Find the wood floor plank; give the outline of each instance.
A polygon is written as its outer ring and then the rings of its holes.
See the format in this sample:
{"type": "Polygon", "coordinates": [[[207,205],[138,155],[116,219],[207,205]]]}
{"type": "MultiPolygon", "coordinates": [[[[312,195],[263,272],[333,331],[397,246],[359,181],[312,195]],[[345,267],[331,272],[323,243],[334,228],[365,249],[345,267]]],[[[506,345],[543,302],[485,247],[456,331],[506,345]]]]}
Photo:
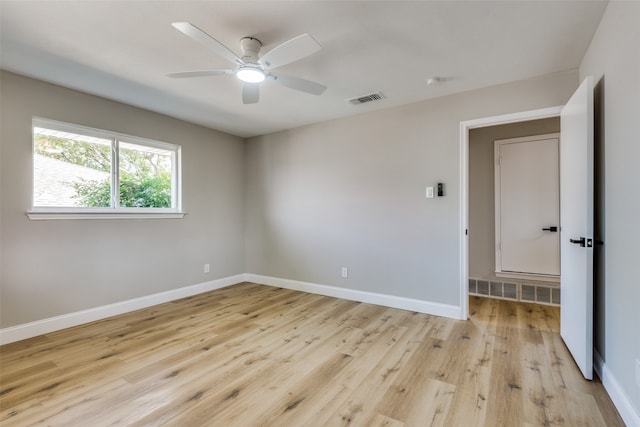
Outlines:
{"type": "Polygon", "coordinates": [[[510,303],[504,305],[502,311],[498,305],[498,310],[491,313],[496,320],[494,344],[491,358],[492,362],[491,381],[489,386],[487,410],[485,421],[486,425],[516,425],[523,421],[529,421],[524,415],[524,405],[527,389],[523,381],[522,368],[522,348],[524,343],[520,341],[521,337],[517,323],[509,314],[510,303]]]}
{"type": "Polygon", "coordinates": [[[412,312],[248,283],[243,283],[0,347],[0,424],[4,427],[40,425],[55,426],[386,426],[613,426],[624,425],[600,382],[584,380],[559,336],[559,308],[476,297],[470,298],[470,319],[464,322],[412,312]]]}
{"type": "Polygon", "coordinates": [[[416,417],[427,425],[443,425],[447,415],[447,409],[455,389],[455,385],[433,379],[432,371],[427,367],[432,363],[439,364],[438,360],[442,360],[447,357],[443,348],[441,340],[429,338],[424,340],[408,361],[406,366],[396,378],[387,391],[376,411],[393,419],[399,420],[408,425],[416,425],[416,417]]]}
{"type": "Polygon", "coordinates": [[[459,371],[459,376],[455,378],[446,375],[442,377],[443,380],[456,384],[456,390],[451,405],[458,409],[449,412],[445,425],[484,426],[487,409],[487,402],[490,397],[491,374],[494,339],[493,335],[469,322],[465,322],[460,328],[457,337],[458,349],[456,353],[464,356],[454,358],[458,362],[448,365],[450,369],[459,371]]]}
{"type": "MultiPolygon", "coordinates": [[[[220,414],[222,419],[229,420],[231,425],[239,425],[243,424],[242,418],[247,418],[246,422],[250,425],[262,425],[266,426],[285,425],[291,425],[287,419],[287,415],[291,414],[293,425],[297,424],[297,414],[304,410],[304,404],[314,399],[318,390],[323,388],[352,363],[354,358],[349,355],[341,353],[334,353],[317,361],[311,371],[288,377],[275,388],[267,387],[270,392],[284,391],[274,399],[267,400],[259,397],[264,396],[264,390],[257,390],[253,393],[256,398],[253,405],[241,412],[232,407],[220,414]],[[247,412],[250,416],[246,416],[247,412]]],[[[203,417],[202,421],[210,420],[210,417],[203,417]]]]}
{"type": "MultiPolygon", "coordinates": [[[[418,313],[406,313],[405,318],[398,323],[407,329],[377,363],[371,367],[362,367],[369,370],[354,389],[348,389],[349,394],[344,397],[337,397],[333,399],[328,399],[321,409],[311,411],[299,421],[304,425],[335,425],[368,426],[371,418],[377,418],[376,406],[379,406],[385,394],[398,375],[402,371],[425,337],[429,330],[429,323],[425,322],[422,327],[417,323],[413,323],[416,317],[427,319],[424,315],[414,316],[418,313]],[[413,328],[406,326],[410,324],[417,326],[413,328]],[[412,314],[407,320],[408,314],[412,314]]],[[[389,418],[382,415],[381,418],[389,418]]]]}
{"type": "Polygon", "coordinates": [[[386,358],[388,353],[403,337],[407,331],[407,327],[400,327],[393,324],[386,324],[380,335],[366,350],[358,354],[343,353],[338,350],[338,354],[347,354],[358,363],[350,363],[343,369],[331,378],[324,378],[330,382],[319,382],[315,383],[304,380],[296,384],[296,390],[291,391],[293,396],[306,396],[296,404],[295,408],[281,413],[269,411],[261,415],[261,423],[285,425],[308,425],[319,422],[318,418],[329,408],[335,407],[336,403],[344,400],[347,394],[351,393],[366,378],[371,375],[371,371],[382,359],[386,358]]]}
{"type": "Polygon", "coordinates": [[[379,414],[374,414],[367,422],[366,426],[375,427],[403,427],[404,423],[379,414]]]}

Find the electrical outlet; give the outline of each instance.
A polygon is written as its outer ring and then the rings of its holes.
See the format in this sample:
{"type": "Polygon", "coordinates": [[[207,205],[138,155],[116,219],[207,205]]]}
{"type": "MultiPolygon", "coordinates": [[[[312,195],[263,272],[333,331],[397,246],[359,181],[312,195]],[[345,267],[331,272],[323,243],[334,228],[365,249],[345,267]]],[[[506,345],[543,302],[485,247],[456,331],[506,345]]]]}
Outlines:
{"type": "Polygon", "coordinates": [[[343,278],[347,278],[348,276],[348,268],[346,267],[342,267],[341,272],[342,279],[343,278]]]}
{"type": "Polygon", "coordinates": [[[204,273],[209,273],[210,271],[210,264],[204,264],[204,273]]]}
{"type": "Polygon", "coordinates": [[[636,359],[635,368],[635,374],[636,384],[639,389],[640,387],[640,359],[636,359]]]}

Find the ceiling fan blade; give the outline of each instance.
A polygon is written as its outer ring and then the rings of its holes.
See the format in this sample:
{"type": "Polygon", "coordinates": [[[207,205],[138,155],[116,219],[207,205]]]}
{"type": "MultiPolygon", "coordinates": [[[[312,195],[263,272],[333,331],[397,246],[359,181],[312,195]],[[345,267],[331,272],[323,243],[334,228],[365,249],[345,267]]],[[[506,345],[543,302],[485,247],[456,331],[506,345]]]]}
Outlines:
{"type": "Polygon", "coordinates": [[[225,46],[205,32],[189,22],[173,22],[172,26],[187,36],[203,45],[223,57],[236,64],[243,65],[243,61],[238,56],[225,46]]]}
{"type": "Polygon", "coordinates": [[[266,69],[274,68],[296,61],[312,54],[320,50],[321,46],[313,37],[308,34],[303,34],[287,41],[274,48],[265,54],[260,58],[259,62],[264,65],[266,69]]]}
{"type": "Polygon", "coordinates": [[[327,87],[319,83],[295,77],[279,74],[275,74],[271,73],[269,76],[277,83],[286,87],[311,94],[317,95],[321,95],[327,88],[327,87]]]}
{"type": "Polygon", "coordinates": [[[180,72],[167,74],[168,77],[175,78],[186,78],[199,77],[214,76],[234,74],[234,70],[200,70],[196,71],[180,72]]]}
{"type": "Polygon", "coordinates": [[[259,84],[255,83],[244,83],[242,89],[242,96],[244,104],[250,104],[257,103],[259,99],[259,84]]]}

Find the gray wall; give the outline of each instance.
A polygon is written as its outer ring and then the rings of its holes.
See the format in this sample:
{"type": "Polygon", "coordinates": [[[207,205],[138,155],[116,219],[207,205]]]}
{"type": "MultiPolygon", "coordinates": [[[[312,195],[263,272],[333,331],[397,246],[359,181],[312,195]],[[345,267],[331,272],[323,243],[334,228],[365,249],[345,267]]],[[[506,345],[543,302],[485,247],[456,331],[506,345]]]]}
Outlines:
{"type": "Polygon", "coordinates": [[[479,90],[249,139],[246,148],[246,272],[257,274],[419,299],[438,303],[460,305],[460,121],[565,104],[577,85],[577,73],[565,73],[479,90]],[[425,187],[434,185],[439,181],[445,182],[446,197],[425,199],[425,187]],[[348,266],[350,276],[346,280],[340,277],[340,266],[348,266]]]}
{"type": "Polygon", "coordinates": [[[580,78],[593,75],[596,85],[595,97],[596,109],[596,142],[601,158],[597,165],[599,182],[596,196],[603,201],[596,224],[604,241],[603,251],[597,259],[599,283],[594,292],[596,349],[634,406],[636,414],[640,414],[640,388],[635,384],[634,365],[636,360],[640,360],[640,317],[638,307],[640,300],[640,274],[638,270],[640,233],[640,191],[638,187],[640,180],[640,131],[638,122],[640,117],[640,2],[610,2],[597,31],[580,67],[580,78]]]}
{"type": "Polygon", "coordinates": [[[242,139],[150,112],[13,74],[4,72],[1,76],[1,223],[1,324],[2,328],[229,276],[244,272],[243,207],[243,178],[244,144],[242,139]],[[183,219],[129,220],[80,220],[30,221],[25,214],[31,204],[31,116],[38,116],[182,145],[183,185],[183,207],[189,213],[183,219]],[[211,273],[203,274],[203,263],[211,263],[211,273]]]}
{"type": "MultiPolygon", "coordinates": [[[[0,151],[1,328],[245,272],[455,304],[459,303],[459,122],[471,119],[564,104],[578,84],[575,72],[509,84],[250,139],[244,145],[241,139],[138,109],[8,73],[2,73],[0,151]],[[183,145],[184,208],[190,213],[183,220],[29,221],[24,213],[30,207],[31,175],[30,120],[36,115],[183,145]],[[426,200],[423,188],[439,181],[446,182],[446,198],[426,200]],[[341,265],[351,268],[348,280],[338,277],[341,265]],[[204,276],[201,264],[211,262],[212,273],[204,276]]],[[[601,151],[599,193],[602,203],[597,224],[606,243],[599,257],[599,280],[595,296],[597,350],[639,414],[640,392],[634,383],[634,362],[640,358],[640,341],[638,337],[640,289],[637,269],[640,209],[639,184],[640,50],[640,2],[611,2],[580,68],[580,79],[590,74],[596,78],[597,145],[601,151]]]]}
{"type": "Polygon", "coordinates": [[[495,279],[495,232],[494,141],[497,140],[560,132],[560,118],[550,118],[518,123],[471,129],[469,133],[469,249],[469,276],[474,278],[495,279]]]}

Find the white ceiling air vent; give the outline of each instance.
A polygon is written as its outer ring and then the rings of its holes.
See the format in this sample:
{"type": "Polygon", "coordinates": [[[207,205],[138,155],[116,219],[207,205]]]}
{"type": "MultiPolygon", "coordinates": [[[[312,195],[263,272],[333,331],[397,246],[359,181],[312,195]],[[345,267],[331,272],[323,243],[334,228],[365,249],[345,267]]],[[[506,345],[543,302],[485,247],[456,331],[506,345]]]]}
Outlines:
{"type": "Polygon", "coordinates": [[[377,101],[384,99],[385,99],[385,96],[380,92],[377,92],[369,94],[349,99],[346,101],[353,105],[358,105],[370,102],[377,101]]]}

